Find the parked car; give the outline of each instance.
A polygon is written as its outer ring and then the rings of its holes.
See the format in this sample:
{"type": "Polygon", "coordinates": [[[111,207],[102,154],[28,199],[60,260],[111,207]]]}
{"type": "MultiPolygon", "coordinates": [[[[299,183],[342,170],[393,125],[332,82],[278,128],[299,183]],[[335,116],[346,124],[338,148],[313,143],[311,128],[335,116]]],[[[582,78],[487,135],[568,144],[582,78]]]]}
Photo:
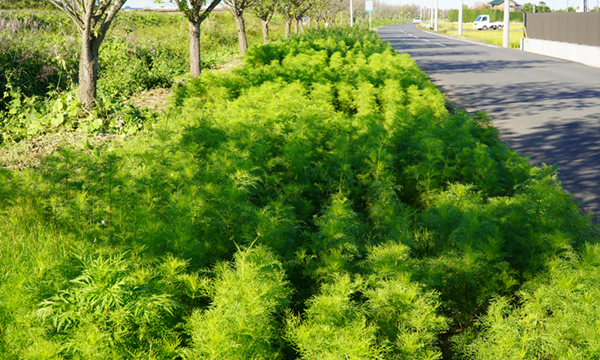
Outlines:
{"type": "Polygon", "coordinates": [[[413,24],[419,24],[421,22],[421,18],[419,17],[415,17],[413,20],[413,24]]]}
{"type": "Polygon", "coordinates": [[[473,28],[475,28],[479,30],[486,30],[489,28],[491,28],[495,30],[498,29],[502,29],[504,25],[503,22],[490,22],[490,16],[488,15],[479,15],[473,23],[473,28]]]}

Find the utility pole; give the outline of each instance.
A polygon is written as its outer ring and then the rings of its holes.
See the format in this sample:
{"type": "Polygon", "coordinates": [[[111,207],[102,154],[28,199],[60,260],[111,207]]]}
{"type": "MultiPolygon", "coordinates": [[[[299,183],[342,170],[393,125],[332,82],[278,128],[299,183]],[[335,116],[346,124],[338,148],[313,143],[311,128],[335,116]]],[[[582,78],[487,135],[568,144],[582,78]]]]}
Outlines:
{"type": "Polygon", "coordinates": [[[509,48],[510,22],[510,0],[504,0],[505,7],[504,8],[504,16],[503,43],[503,47],[505,48],[509,48]]]}
{"type": "Polygon", "coordinates": [[[431,29],[433,28],[434,14],[434,0],[431,0],[430,17],[430,21],[429,28],[431,29]]]}
{"type": "Polygon", "coordinates": [[[462,35],[463,25],[463,0],[460,0],[459,3],[458,25],[458,34],[459,36],[462,35]]]}
{"type": "Polygon", "coordinates": [[[435,16],[434,31],[438,31],[438,0],[435,0],[435,16]]]}

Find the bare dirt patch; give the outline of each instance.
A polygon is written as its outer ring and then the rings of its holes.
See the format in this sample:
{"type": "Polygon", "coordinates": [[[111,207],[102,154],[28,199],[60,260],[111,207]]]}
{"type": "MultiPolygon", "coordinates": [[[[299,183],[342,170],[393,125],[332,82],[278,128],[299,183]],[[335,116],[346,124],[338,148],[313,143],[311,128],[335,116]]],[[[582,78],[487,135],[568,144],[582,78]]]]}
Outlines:
{"type": "Polygon", "coordinates": [[[241,57],[236,57],[225,63],[219,65],[213,69],[209,71],[214,71],[227,72],[235,68],[240,67],[243,65],[243,61],[241,57]]]}
{"type": "Polygon", "coordinates": [[[166,109],[168,105],[168,98],[173,93],[171,89],[158,88],[142,92],[135,95],[128,101],[136,107],[145,107],[155,111],[162,111],[166,109]]]}
{"type": "Polygon", "coordinates": [[[40,165],[44,158],[61,149],[67,146],[77,149],[85,149],[105,146],[109,142],[123,138],[118,135],[112,135],[90,136],[86,134],[75,132],[63,132],[47,134],[8,145],[0,148],[0,166],[9,169],[21,170],[25,168],[34,168],[40,165]]]}

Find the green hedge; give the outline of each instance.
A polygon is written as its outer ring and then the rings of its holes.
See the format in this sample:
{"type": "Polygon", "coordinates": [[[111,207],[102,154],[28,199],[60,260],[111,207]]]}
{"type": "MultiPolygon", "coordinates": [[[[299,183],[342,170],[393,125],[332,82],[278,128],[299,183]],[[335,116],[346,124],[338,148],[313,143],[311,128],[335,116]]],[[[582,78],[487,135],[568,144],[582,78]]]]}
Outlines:
{"type": "MultiPolygon", "coordinates": [[[[504,17],[504,11],[500,10],[495,10],[485,9],[479,10],[471,9],[463,10],[463,22],[473,22],[480,15],[489,14],[492,21],[502,21],[504,17]]],[[[523,22],[523,12],[510,12],[510,21],[514,21],[523,22]]],[[[449,22],[458,22],[458,10],[454,9],[449,11],[449,22]]]]}

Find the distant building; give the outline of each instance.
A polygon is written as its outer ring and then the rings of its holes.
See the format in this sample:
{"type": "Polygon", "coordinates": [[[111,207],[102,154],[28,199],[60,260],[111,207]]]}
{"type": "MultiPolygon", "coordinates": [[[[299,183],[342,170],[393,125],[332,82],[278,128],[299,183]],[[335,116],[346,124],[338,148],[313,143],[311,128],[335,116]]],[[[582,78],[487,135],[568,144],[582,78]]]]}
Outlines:
{"type": "MultiPolygon", "coordinates": [[[[491,7],[492,9],[503,10],[504,10],[504,0],[492,0],[492,1],[488,3],[491,7]]],[[[510,0],[510,10],[511,12],[518,11],[522,11],[523,9],[522,5],[520,5],[514,1],[510,0]]]]}

